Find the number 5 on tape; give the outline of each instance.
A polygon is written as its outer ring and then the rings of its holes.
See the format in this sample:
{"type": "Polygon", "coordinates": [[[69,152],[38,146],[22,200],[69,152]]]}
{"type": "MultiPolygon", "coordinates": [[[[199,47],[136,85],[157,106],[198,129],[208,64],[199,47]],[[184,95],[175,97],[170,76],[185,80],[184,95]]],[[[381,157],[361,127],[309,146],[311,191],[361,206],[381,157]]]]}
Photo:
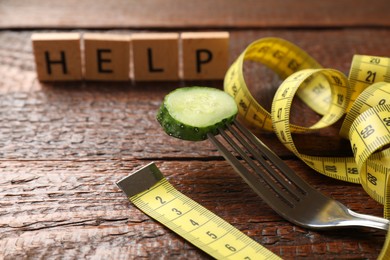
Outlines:
{"type": "Polygon", "coordinates": [[[124,192],[132,203],[133,203],[146,214],[163,224],[182,237],[210,255],[218,259],[280,259],[280,258],[207,209],[184,195],[177,190],[167,181],[154,163],[145,166],[126,177],[118,181],[117,184],[124,192]]]}

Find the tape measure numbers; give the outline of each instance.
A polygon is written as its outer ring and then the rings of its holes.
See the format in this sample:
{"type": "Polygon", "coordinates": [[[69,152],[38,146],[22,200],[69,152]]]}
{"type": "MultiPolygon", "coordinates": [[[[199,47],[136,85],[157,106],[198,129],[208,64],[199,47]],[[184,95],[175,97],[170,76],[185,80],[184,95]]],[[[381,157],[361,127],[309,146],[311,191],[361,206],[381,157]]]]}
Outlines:
{"type": "MultiPolygon", "coordinates": [[[[321,65],[318,63],[305,52],[293,44],[284,40],[277,38],[263,38],[249,45],[245,51],[240,55],[227,71],[224,82],[224,87],[225,91],[231,94],[235,99],[239,109],[239,114],[244,116],[246,121],[255,128],[259,128],[271,131],[273,128],[270,113],[265,109],[254,99],[245,82],[243,72],[244,61],[249,60],[263,64],[270,68],[283,79],[295,72],[304,69],[321,68],[321,65]]],[[[329,88],[326,84],[318,85],[315,83],[322,83],[322,79],[320,82],[313,81],[298,91],[298,95],[302,97],[305,103],[317,112],[321,114],[325,114],[328,107],[328,101],[323,99],[319,93],[329,93],[329,88]]]]}
{"type": "MultiPolygon", "coordinates": [[[[239,108],[239,115],[249,126],[275,132],[281,142],[291,151],[312,168],[325,175],[341,180],[361,184],[366,192],[373,198],[384,205],[384,214],[386,218],[390,218],[390,183],[389,179],[390,165],[390,83],[390,58],[373,56],[355,55],[352,62],[349,77],[336,70],[324,69],[304,51],[287,41],[277,38],[264,38],[250,44],[230,67],[225,77],[224,90],[233,96],[239,108]],[[300,153],[294,144],[292,133],[305,133],[329,126],[344,116],[347,113],[339,134],[350,141],[354,157],[326,157],[312,156],[300,153]],[[243,72],[243,65],[246,60],[258,62],[267,66],[284,80],[275,93],[270,113],[263,108],[252,96],[245,82],[243,72]],[[291,103],[296,94],[299,98],[322,117],[317,123],[309,127],[296,126],[290,123],[291,103]]],[[[390,232],[381,255],[385,252],[390,256],[390,232]]]]}
{"type": "Polygon", "coordinates": [[[380,105],[390,104],[390,83],[384,82],[380,82],[370,85],[372,86],[367,86],[365,90],[361,92],[361,94],[354,100],[348,113],[347,113],[340,131],[340,135],[345,138],[349,139],[349,132],[350,128],[354,121],[360,114],[369,109],[375,106],[380,105]]]}
{"type": "Polygon", "coordinates": [[[177,190],[167,181],[153,162],[116,183],[126,194],[131,202],[144,212],[210,255],[218,259],[280,259],[280,258],[210,211],[181,193],[177,190]]]}
{"type": "Polygon", "coordinates": [[[390,82],[390,58],[372,56],[358,55],[354,55],[350,71],[349,78],[350,83],[353,90],[351,98],[351,102],[349,108],[354,104],[354,102],[360,94],[364,90],[369,86],[377,82],[390,82]]]}
{"type": "MultiPolygon", "coordinates": [[[[355,55],[352,62],[349,78],[337,70],[325,69],[304,51],[290,42],[277,38],[264,38],[250,44],[227,71],[224,82],[224,90],[234,97],[239,109],[239,114],[251,127],[274,131],[283,144],[312,168],[321,173],[334,178],[355,183],[360,183],[370,196],[384,205],[384,216],[390,219],[390,183],[389,179],[390,165],[390,92],[390,70],[390,58],[355,55]],[[294,144],[292,133],[306,133],[330,126],[344,116],[347,113],[340,130],[340,135],[350,140],[354,157],[320,157],[300,153],[294,144]],[[262,63],[270,68],[284,80],[275,93],[270,112],[263,108],[253,97],[246,84],[243,73],[243,65],[246,60],[262,63]],[[308,127],[290,124],[291,105],[295,95],[322,117],[317,123],[308,127]]],[[[278,259],[280,258],[251,239],[219,217],[178,191],[166,180],[154,164],[150,164],[121,180],[117,184],[127,195],[130,201],[143,211],[213,257],[220,259],[278,259]]],[[[380,258],[390,257],[390,233],[388,233],[380,258]]]]}
{"type": "Polygon", "coordinates": [[[343,115],[348,103],[350,96],[350,91],[347,79],[343,74],[337,71],[328,69],[306,69],[298,72],[288,77],[276,91],[272,105],[271,116],[275,132],[281,142],[291,151],[304,161],[311,167],[317,171],[325,174],[331,177],[350,182],[359,183],[359,175],[357,174],[356,165],[353,158],[344,158],[324,157],[312,156],[300,153],[295,146],[292,135],[292,131],[297,132],[298,127],[301,133],[307,132],[326,127],[336,122],[343,115]],[[327,113],[314,125],[308,128],[295,126],[293,130],[290,123],[290,114],[292,99],[302,83],[316,74],[320,74],[325,78],[326,82],[330,87],[332,93],[327,113]]]}
{"type": "MultiPolygon", "coordinates": [[[[377,180],[386,180],[390,165],[386,164],[389,151],[383,152],[372,161],[368,160],[365,166],[368,175],[358,173],[363,169],[362,165],[358,166],[354,157],[323,157],[301,154],[294,145],[292,133],[305,133],[329,126],[344,116],[347,111],[352,110],[348,114],[341,130],[341,136],[350,139],[349,134],[351,125],[358,115],[365,109],[384,104],[390,104],[389,89],[388,83],[378,83],[365,93],[366,97],[370,94],[370,98],[359,97],[360,92],[372,83],[381,80],[390,81],[390,58],[355,55],[348,80],[340,71],[328,69],[322,69],[320,65],[303,50],[289,42],[278,38],[264,38],[250,44],[231,66],[225,76],[224,89],[234,97],[239,108],[240,115],[250,126],[275,132],[282,143],[312,168],[321,173],[334,178],[355,183],[361,183],[370,196],[381,203],[385,203],[386,194],[377,180]],[[247,60],[254,61],[265,64],[284,80],[276,92],[273,101],[271,112],[263,108],[252,96],[246,84],[243,74],[243,63],[247,60]],[[292,100],[295,95],[317,112],[323,116],[321,120],[311,127],[303,127],[290,124],[290,112],[292,100]]],[[[386,138],[381,138],[375,138],[377,145],[351,140],[352,150],[356,151],[356,146],[360,146],[358,151],[363,151],[370,158],[376,150],[369,147],[383,147],[389,144],[386,138]]],[[[366,140],[371,143],[381,126],[371,125],[372,129],[360,130],[359,139],[372,132],[372,138],[366,140]]]]}

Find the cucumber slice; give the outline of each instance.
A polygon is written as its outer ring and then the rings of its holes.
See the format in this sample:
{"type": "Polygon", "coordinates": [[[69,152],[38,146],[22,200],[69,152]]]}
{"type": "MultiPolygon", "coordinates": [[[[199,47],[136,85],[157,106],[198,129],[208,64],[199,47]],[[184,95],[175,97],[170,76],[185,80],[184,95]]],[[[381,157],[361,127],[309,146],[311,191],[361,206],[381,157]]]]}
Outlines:
{"type": "Polygon", "coordinates": [[[223,91],[215,88],[205,87],[185,87],[174,90],[165,97],[157,115],[157,119],[167,134],[180,139],[192,141],[199,141],[207,139],[207,133],[218,134],[218,127],[225,128],[225,124],[231,122],[236,117],[238,109],[234,100],[230,95],[223,91]]]}

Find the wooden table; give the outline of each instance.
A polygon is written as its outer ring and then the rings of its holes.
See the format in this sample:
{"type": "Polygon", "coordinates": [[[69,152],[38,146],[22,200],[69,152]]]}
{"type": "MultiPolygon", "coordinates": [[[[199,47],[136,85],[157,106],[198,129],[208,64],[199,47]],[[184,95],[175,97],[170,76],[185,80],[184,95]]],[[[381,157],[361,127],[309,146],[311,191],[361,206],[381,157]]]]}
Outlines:
{"type": "MultiPolygon", "coordinates": [[[[130,82],[118,83],[79,82],[67,83],[42,83],[37,81],[30,39],[32,32],[60,30],[65,31],[94,31],[128,33],[143,31],[205,31],[226,30],[231,32],[230,62],[234,60],[252,41],[268,36],[280,37],[293,42],[308,52],[323,65],[348,73],[351,60],[355,53],[390,57],[390,6],[387,0],[283,1],[279,0],[249,1],[99,1],[29,1],[0,1],[0,179],[0,259],[72,258],[83,259],[210,259],[207,255],[141,212],[128,202],[114,182],[141,166],[153,161],[176,188],[218,215],[284,259],[315,258],[355,258],[375,259],[381,250],[386,232],[369,229],[350,229],[334,231],[314,231],[292,225],[273,212],[240,178],[209,142],[187,142],[169,137],[161,129],[154,117],[164,95],[175,88],[194,84],[221,87],[222,81],[134,83],[130,82]]],[[[342,202],[355,211],[382,216],[382,206],[369,197],[360,186],[335,180],[314,172],[285,148],[272,133],[257,133],[284,161],[316,188],[342,202]]],[[[325,155],[351,155],[349,143],[337,136],[339,124],[325,131],[311,135],[298,136],[294,138],[302,152],[325,155]]],[[[272,97],[278,82],[271,72],[260,66],[248,68],[248,84],[262,86],[260,97],[272,97]]],[[[314,119],[309,116],[304,116],[309,121],[314,119]]]]}

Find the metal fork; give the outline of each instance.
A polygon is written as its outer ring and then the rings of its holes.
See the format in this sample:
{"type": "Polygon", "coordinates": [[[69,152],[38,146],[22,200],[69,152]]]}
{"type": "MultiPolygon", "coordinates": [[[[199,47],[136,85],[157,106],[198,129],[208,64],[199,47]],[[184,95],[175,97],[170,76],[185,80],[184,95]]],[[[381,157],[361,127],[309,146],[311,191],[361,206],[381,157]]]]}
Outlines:
{"type": "Polygon", "coordinates": [[[389,220],[374,216],[356,213],[338,201],[326,196],[312,187],[299,176],[279,157],[239,122],[236,119],[232,124],[228,124],[226,129],[219,128],[219,133],[226,142],[221,141],[214,134],[208,134],[208,138],[218,149],[225,158],[234,168],[244,180],[271,208],[288,221],[300,226],[313,229],[328,229],[344,227],[368,227],[389,230],[389,220]],[[227,147],[231,146],[230,151],[227,147]]]}

